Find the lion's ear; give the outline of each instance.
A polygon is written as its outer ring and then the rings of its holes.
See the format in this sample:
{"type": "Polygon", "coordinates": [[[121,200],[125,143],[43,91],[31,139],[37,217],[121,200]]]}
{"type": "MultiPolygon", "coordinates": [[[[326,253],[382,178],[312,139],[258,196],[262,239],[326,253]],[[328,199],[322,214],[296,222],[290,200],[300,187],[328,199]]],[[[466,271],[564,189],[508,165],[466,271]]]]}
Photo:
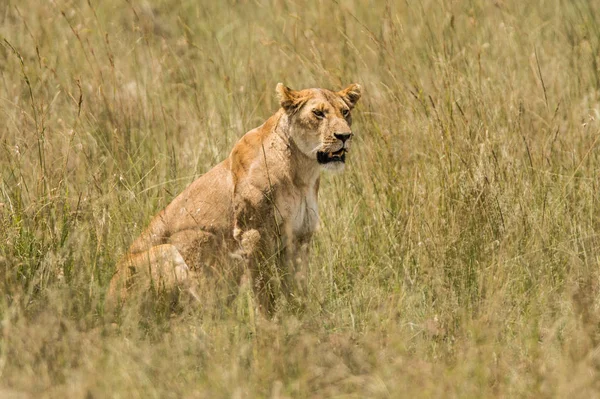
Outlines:
{"type": "Polygon", "coordinates": [[[279,82],[276,87],[276,91],[280,101],[281,106],[287,111],[297,108],[302,103],[302,99],[298,92],[293,90],[279,82]]]}
{"type": "Polygon", "coordinates": [[[338,93],[343,99],[349,107],[353,108],[361,96],[361,86],[355,83],[350,85],[346,88],[338,92],[338,93]]]}

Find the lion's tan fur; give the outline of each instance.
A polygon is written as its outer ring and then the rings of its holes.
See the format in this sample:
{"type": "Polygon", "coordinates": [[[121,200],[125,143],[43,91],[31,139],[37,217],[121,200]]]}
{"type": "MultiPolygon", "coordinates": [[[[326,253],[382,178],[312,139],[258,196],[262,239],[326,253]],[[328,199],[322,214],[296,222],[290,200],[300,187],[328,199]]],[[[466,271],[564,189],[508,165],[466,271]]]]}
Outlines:
{"type": "Polygon", "coordinates": [[[235,145],[229,157],[192,183],[150,222],[149,226],[132,244],[111,281],[108,297],[112,299],[123,298],[132,290],[131,285],[145,285],[149,276],[153,282],[168,287],[184,283],[190,279],[190,275],[211,266],[215,258],[229,255],[244,260],[244,264],[252,271],[261,256],[267,256],[280,248],[284,248],[284,263],[292,264],[305,253],[308,244],[319,223],[317,202],[320,169],[343,169],[343,162],[332,162],[322,166],[317,160],[317,151],[331,153],[349,147],[351,140],[349,112],[360,98],[360,86],[355,84],[339,92],[320,89],[292,90],[279,84],[277,90],[282,107],[262,125],[246,133],[235,145]],[[347,134],[346,143],[335,137],[340,134],[347,134]],[[319,110],[325,117],[316,116],[319,110]]]}

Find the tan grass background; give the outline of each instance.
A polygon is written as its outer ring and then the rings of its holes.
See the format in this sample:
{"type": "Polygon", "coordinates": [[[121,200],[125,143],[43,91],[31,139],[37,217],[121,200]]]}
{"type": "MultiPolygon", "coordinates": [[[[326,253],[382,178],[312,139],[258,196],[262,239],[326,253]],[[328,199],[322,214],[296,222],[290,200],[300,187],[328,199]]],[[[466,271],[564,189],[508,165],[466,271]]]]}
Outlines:
{"type": "Polygon", "coordinates": [[[284,1],[3,0],[0,9],[0,397],[28,398],[403,397],[600,397],[599,231],[600,223],[600,3],[581,0],[556,0],[284,1]],[[173,308],[168,299],[150,296],[126,307],[115,324],[104,316],[103,299],[116,262],[150,218],[188,184],[226,156],[235,141],[278,109],[273,89],[280,80],[293,88],[316,87],[338,88],[359,81],[365,91],[353,118],[356,141],[344,175],[323,175],[320,203],[322,227],[313,244],[308,290],[301,307],[282,304],[272,321],[254,314],[251,293],[243,287],[232,302],[217,288],[202,293],[202,303],[184,301],[173,308]]]}

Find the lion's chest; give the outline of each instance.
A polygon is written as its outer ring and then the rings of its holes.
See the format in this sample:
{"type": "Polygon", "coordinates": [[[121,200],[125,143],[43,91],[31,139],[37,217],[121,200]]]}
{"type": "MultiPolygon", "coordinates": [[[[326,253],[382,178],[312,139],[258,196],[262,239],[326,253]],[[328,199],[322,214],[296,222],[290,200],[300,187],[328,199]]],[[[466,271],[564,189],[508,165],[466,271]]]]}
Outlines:
{"type": "Polygon", "coordinates": [[[278,224],[282,227],[283,232],[297,236],[302,236],[309,235],[316,231],[319,221],[317,197],[313,190],[307,191],[288,191],[278,199],[276,212],[278,224]]]}

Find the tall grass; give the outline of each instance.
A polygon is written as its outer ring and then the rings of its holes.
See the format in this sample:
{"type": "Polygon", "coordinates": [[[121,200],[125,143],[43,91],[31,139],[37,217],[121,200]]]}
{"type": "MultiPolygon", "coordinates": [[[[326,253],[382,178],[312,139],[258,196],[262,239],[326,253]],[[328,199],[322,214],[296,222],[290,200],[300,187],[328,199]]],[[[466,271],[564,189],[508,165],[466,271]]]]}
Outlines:
{"type": "Polygon", "coordinates": [[[275,0],[209,2],[160,0],[156,1],[4,0],[0,10],[0,397],[441,397],[591,397],[600,396],[600,236],[600,6],[591,1],[427,0],[416,2],[321,1],[309,3],[275,0]],[[116,262],[151,217],[187,185],[226,156],[242,133],[260,124],[278,108],[273,89],[280,80],[293,88],[320,87],[338,88],[359,81],[365,92],[354,114],[356,141],[344,175],[323,175],[320,200],[322,223],[312,247],[308,289],[300,307],[284,303],[272,320],[254,313],[252,292],[243,284],[232,301],[209,283],[198,301],[183,299],[176,305],[153,294],[126,307],[117,321],[105,318],[102,302],[116,262]]]}

